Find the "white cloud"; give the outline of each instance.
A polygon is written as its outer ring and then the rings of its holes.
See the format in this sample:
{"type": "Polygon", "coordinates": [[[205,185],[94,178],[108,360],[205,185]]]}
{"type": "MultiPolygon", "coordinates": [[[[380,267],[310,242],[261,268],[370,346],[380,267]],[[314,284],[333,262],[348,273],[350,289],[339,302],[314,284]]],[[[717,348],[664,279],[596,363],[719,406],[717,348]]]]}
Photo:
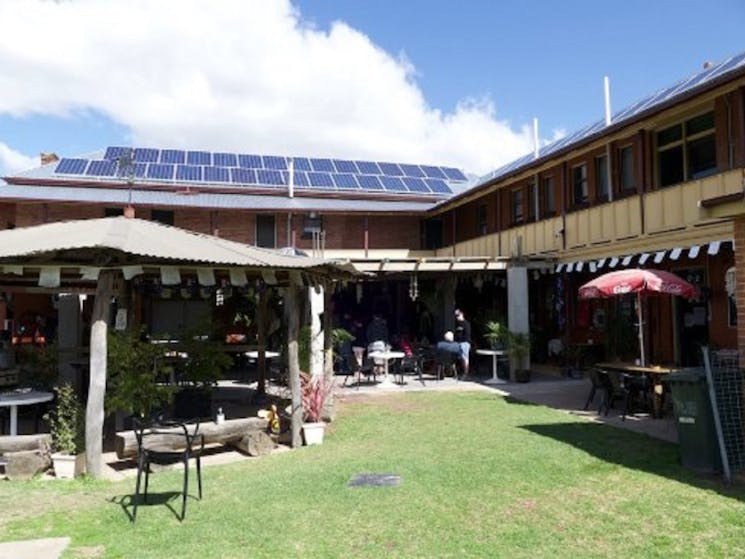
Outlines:
{"type": "Polygon", "coordinates": [[[0,113],[15,115],[39,114],[64,115],[91,108],[130,128],[134,144],[167,147],[195,147],[268,153],[366,158],[456,165],[474,173],[485,173],[531,150],[531,134],[528,126],[514,126],[499,117],[491,99],[465,99],[450,113],[430,106],[416,82],[415,62],[388,54],[359,31],[337,21],[326,31],[309,26],[288,0],[223,0],[206,3],[202,0],[123,0],[58,2],[7,0],[0,3],[0,69],[0,113]]]}
{"type": "Polygon", "coordinates": [[[27,156],[14,150],[4,143],[0,141],[0,176],[4,176],[13,173],[31,168],[39,164],[39,159],[27,156]]]}

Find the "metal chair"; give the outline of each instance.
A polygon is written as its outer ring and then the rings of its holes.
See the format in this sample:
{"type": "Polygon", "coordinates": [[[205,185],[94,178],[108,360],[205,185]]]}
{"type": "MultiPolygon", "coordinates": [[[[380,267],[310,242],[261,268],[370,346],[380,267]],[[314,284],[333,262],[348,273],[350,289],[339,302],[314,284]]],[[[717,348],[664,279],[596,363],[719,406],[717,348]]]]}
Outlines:
{"type": "Polygon", "coordinates": [[[447,372],[450,374],[458,381],[457,361],[458,355],[452,352],[441,350],[437,350],[436,355],[436,371],[438,380],[442,380],[447,372]]]}
{"type": "Polygon", "coordinates": [[[422,365],[423,357],[419,355],[413,355],[402,358],[398,366],[398,371],[401,377],[402,385],[404,381],[403,376],[406,374],[410,374],[417,375],[419,380],[424,387],[425,385],[422,374],[422,365]]]}
{"type": "Polygon", "coordinates": [[[147,503],[150,464],[167,465],[183,462],[184,470],[182,498],[181,522],[185,517],[186,504],[188,493],[189,467],[189,460],[194,457],[196,464],[199,500],[202,500],[201,456],[204,446],[204,436],[199,433],[199,420],[194,423],[188,423],[165,420],[161,417],[147,421],[135,420],[134,430],[138,445],[137,472],[137,477],[132,518],[132,522],[136,521],[137,508],[139,504],[141,477],[144,470],[145,475],[144,502],[147,503]]]}
{"type": "Polygon", "coordinates": [[[605,415],[608,415],[608,410],[613,404],[614,400],[618,399],[622,399],[622,421],[625,421],[626,415],[633,415],[632,403],[641,398],[645,399],[649,391],[646,377],[610,371],[607,376],[609,378],[611,389],[608,394],[608,402],[605,415]]]}
{"type": "Polygon", "coordinates": [[[587,410],[594,399],[596,394],[600,392],[600,403],[598,409],[598,413],[601,413],[603,408],[608,406],[608,397],[609,381],[607,372],[593,367],[589,369],[588,373],[591,383],[591,388],[587,399],[583,409],[587,410]]]}

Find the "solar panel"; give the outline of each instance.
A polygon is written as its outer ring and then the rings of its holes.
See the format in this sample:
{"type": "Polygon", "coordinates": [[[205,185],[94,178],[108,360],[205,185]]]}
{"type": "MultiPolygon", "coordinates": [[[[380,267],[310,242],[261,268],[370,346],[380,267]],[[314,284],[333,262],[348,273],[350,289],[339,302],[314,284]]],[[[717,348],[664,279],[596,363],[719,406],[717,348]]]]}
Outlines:
{"type": "Polygon", "coordinates": [[[118,158],[123,155],[125,151],[129,150],[131,148],[127,148],[118,146],[107,147],[105,152],[104,159],[113,160],[118,158]]]}
{"type": "Polygon", "coordinates": [[[147,168],[148,164],[144,163],[136,163],[127,170],[124,176],[130,174],[136,178],[142,178],[146,176],[147,168]]]}
{"type": "Polygon", "coordinates": [[[337,174],[332,174],[332,178],[337,188],[344,189],[360,189],[359,185],[354,175],[349,173],[339,173],[337,174]]]}
{"type": "MultiPolygon", "coordinates": [[[[312,187],[327,188],[334,188],[333,182],[329,173],[315,172],[308,172],[308,178],[310,183],[312,187]]],[[[330,160],[328,160],[330,164],[330,160]]]]}
{"type": "Polygon", "coordinates": [[[403,176],[403,172],[397,164],[393,163],[378,163],[379,166],[383,174],[389,176],[403,176]]]}
{"type": "Polygon", "coordinates": [[[262,164],[261,157],[257,155],[247,154],[238,154],[238,165],[243,168],[247,168],[256,169],[262,168],[262,164]]]}
{"type": "Polygon", "coordinates": [[[268,169],[257,169],[257,175],[258,183],[264,185],[278,186],[282,186],[286,185],[286,180],[284,174],[278,170],[268,169]]]}
{"type": "Polygon", "coordinates": [[[425,183],[423,179],[415,177],[404,177],[402,180],[408,189],[413,192],[430,193],[431,191],[425,183]]]}
{"type": "Polygon", "coordinates": [[[371,175],[378,175],[382,174],[382,173],[377,163],[368,161],[354,161],[359,170],[362,174],[371,175]]]}
{"type": "Polygon", "coordinates": [[[197,181],[203,181],[202,177],[203,175],[202,171],[203,167],[194,165],[178,165],[176,168],[176,180],[197,181]]]}
{"type": "Polygon", "coordinates": [[[238,166],[236,154],[228,153],[213,153],[213,163],[215,166],[226,167],[234,167],[238,166]]]}
{"type": "Polygon", "coordinates": [[[336,171],[330,159],[323,159],[311,158],[310,160],[312,168],[316,172],[324,172],[331,173],[336,171]]]}
{"type": "Polygon", "coordinates": [[[175,165],[169,164],[149,163],[147,167],[147,172],[146,174],[147,178],[163,180],[173,180],[174,175],[174,171],[175,165]]]}
{"type": "Polygon", "coordinates": [[[420,167],[416,165],[406,164],[400,164],[400,167],[404,173],[405,176],[414,177],[424,177],[425,174],[420,167]]]}
{"type": "Polygon", "coordinates": [[[423,179],[432,192],[446,194],[450,194],[453,192],[448,185],[443,180],[439,179],[423,179]]]}
{"type": "Polygon", "coordinates": [[[359,175],[357,178],[360,185],[362,189],[369,190],[383,190],[383,185],[382,185],[378,176],[368,175],[359,175]]]}
{"type": "Polygon", "coordinates": [[[359,172],[356,165],[352,161],[346,160],[333,160],[333,163],[336,168],[337,172],[342,173],[352,173],[356,174],[359,172]]]}
{"type": "Polygon", "coordinates": [[[165,149],[161,151],[160,160],[161,163],[184,164],[186,160],[186,152],[182,150],[165,149]]]}
{"type": "Polygon", "coordinates": [[[301,187],[309,187],[310,185],[306,171],[301,171],[295,170],[293,174],[294,182],[294,186],[301,187]]]}
{"type": "Polygon", "coordinates": [[[297,171],[312,171],[309,159],[304,157],[294,157],[293,160],[294,169],[297,171]]]}
{"type": "Polygon", "coordinates": [[[68,158],[62,158],[57,165],[54,172],[61,174],[76,174],[78,175],[83,174],[88,164],[88,159],[68,158]]]}
{"type": "Polygon", "coordinates": [[[204,180],[207,182],[230,182],[230,176],[229,169],[226,167],[204,166],[204,180]]]}
{"type": "Polygon", "coordinates": [[[284,170],[287,168],[286,160],[285,157],[275,156],[263,156],[263,167],[267,169],[284,170]]]}
{"type": "Polygon", "coordinates": [[[422,165],[421,167],[426,177],[435,178],[446,179],[447,177],[440,167],[432,166],[426,166],[422,165]]]}
{"type": "Polygon", "coordinates": [[[388,176],[381,177],[381,181],[383,185],[386,190],[395,191],[406,192],[407,188],[402,181],[401,178],[388,176]]]}
{"type": "Polygon", "coordinates": [[[235,168],[230,168],[231,178],[231,182],[238,184],[257,184],[256,171],[253,169],[235,168]]]}
{"type": "Polygon", "coordinates": [[[187,164],[192,165],[203,165],[208,166],[212,165],[211,157],[211,153],[203,151],[187,151],[187,164]]]}
{"type": "Polygon", "coordinates": [[[459,169],[447,167],[442,167],[442,170],[448,178],[448,179],[456,181],[464,181],[468,179],[459,169]]]}
{"type": "Polygon", "coordinates": [[[87,175],[96,176],[106,176],[111,177],[116,176],[117,168],[117,162],[110,160],[95,160],[91,161],[86,172],[87,175]]]}
{"type": "Polygon", "coordinates": [[[159,159],[159,150],[152,148],[134,148],[133,157],[134,162],[152,163],[156,163],[159,159]]]}

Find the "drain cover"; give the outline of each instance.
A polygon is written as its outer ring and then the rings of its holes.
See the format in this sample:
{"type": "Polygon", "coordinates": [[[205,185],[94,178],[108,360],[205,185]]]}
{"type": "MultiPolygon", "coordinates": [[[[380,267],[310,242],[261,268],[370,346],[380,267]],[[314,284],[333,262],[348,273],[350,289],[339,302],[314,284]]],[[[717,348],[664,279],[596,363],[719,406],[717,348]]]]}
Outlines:
{"type": "Polygon", "coordinates": [[[360,473],[352,476],[348,484],[349,487],[367,486],[398,486],[401,482],[401,476],[393,474],[378,474],[360,473]]]}

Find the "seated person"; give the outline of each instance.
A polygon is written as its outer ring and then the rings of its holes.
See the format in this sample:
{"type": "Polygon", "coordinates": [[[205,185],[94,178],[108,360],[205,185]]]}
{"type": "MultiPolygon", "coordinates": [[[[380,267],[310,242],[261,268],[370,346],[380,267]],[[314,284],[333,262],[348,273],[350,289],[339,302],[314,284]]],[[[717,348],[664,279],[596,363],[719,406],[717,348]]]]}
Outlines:
{"type": "Polygon", "coordinates": [[[460,357],[461,350],[459,344],[454,341],[454,335],[452,331],[448,331],[444,333],[444,338],[442,341],[438,342],[436,348],[438,355],[444,353],[449,353],[456,357],[460,357]]]}

